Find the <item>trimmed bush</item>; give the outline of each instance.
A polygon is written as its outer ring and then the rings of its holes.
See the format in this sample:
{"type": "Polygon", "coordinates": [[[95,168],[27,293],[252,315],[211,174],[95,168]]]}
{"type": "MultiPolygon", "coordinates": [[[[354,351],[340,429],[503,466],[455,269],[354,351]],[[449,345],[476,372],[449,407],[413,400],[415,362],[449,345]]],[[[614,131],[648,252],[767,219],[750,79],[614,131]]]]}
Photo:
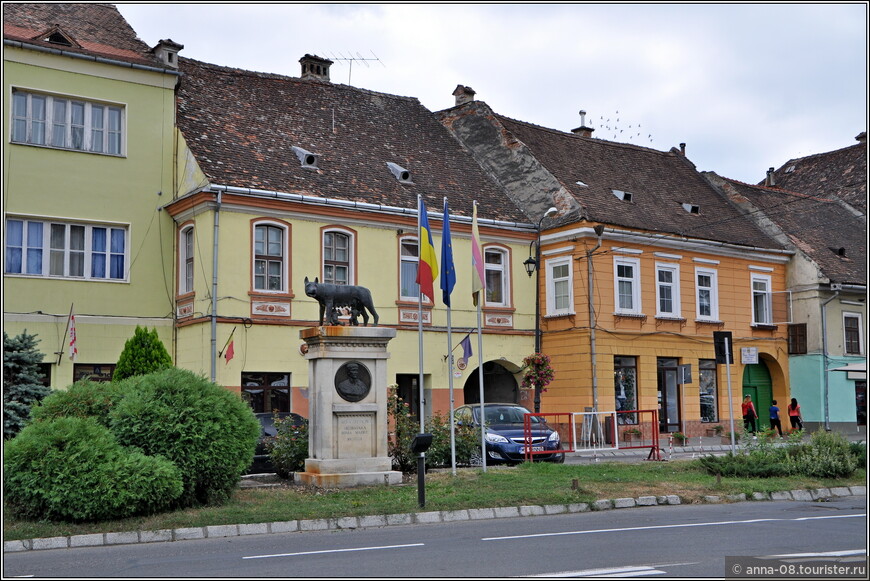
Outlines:
{"type": "Polygon", "coordinates": [[[156,329],[148,330],[137,325],[133,337],[127,341],[117,363],[112,379],[114,381],[119,381],[129,377],[148,374],[172,367],[172,359],[159,337],[156,329]]]}
{"type": "Polygon", "coordinates": [[[92,417],[101,424],[108,427],[109,412],[121,397],[121,391],[118,384],[106,382],[96,382],[84,379],[69,386],[66,390],[56,391],[47,397],[37,406],[32,409],[32,416],[34,421],[42,421],[64,417],[92,417]]]}
{"type": "Polygon", "coordinates": [[[17,515],[26,518],[66,521],[93,521],[114,519],[163,511],[182,493],[181,473],[177,467],[164,458],[147,456],[136,450],[122,448],[108,429],[92,418],[60,418],[32,423],[6,445],[4,453],[4,490],[7,504],[17,515]]]}
{"type": "Polygon", "coordinates": [[[790,457],[795,473],[818,478],[840,478],[850,476],[858,466],[858,462],[850,447],[849,443],[840,433],[819,431],[812,435],[810,443],[799,447],[796,453],[790,457]]]}
{"type": "Polygon", "coordinates": [[[176,368],[171,368],[156,373],[131,377],[121,382],[122,397],[110,412],[110,428],[122,445],[138,447],[147,455],[162,455],[180,467],[185,490],[177,503],[178,508],[210,504],[219,504],[228,499],[244,472],[252,463],[255,447],[260,434],[260,425],[250,408],[239,396],[192,372],[176,368]]]}

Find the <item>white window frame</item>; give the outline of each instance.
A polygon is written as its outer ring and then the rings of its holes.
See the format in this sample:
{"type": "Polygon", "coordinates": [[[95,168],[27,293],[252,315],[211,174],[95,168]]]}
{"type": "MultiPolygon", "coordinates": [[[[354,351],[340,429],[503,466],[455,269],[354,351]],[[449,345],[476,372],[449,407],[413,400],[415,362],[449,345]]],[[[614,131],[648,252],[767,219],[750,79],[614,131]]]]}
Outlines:
{"type": "Polygon", "coordinates": [[[13,89],[11,113],[12,121],[10,139],[12,143],[32,145],[66,150],[124,157],[126,128],[125,107],[115,104],[96,102],[73,97],[57,96],[22,90],[13,89]],[[35,107],[35,103],[42,103],[42,113],[35,107]]]}
{"type": "MultiPolygon", "coordinates": [[[[418,301],[420,293],[419,284],[415,281],[419,266],[419,240],[417,236],[412,235],[402,236],[399,240],[399,290],[400,300],[405,301],[418,301]],[[404,292],[405,276],[405,267],[409,267],[409,273],[413,273],[413,279],[408,282],[408,293],[404,292]],[[404,245],[412,243],[415,245],[415,255],[404,254],[403,249],[404,245]]],[[[424,296],[424,302],[429,298],[424,296]]]]}
{"type": "Polygon", "coordinates": [[[484,306],[489,307],[506,307],[510,306],[510,287],[509,283],[510,279],[510,254],[505,248],[494,246],[486,246],[483,250],[483,255],[486,282],[485,284],[486,290],[485,294],[486,298],[484,306]],[[491,272],[500,275],[501,279],[500,289],[502,301],[494,301],[490,300],[492,286],[489,274],[491,272]],[[501,260],[501,264],[490,263],[487,259],[487,255],[499,256],[501,260]]]}
{"type": "Polygon", "coordinates": [[[129,275],[129,229],[125,225],[102,223],[87,223],[58,220],[44,220],[21,217],[7,217],[5,224],[5,275],[42,277],[46,278],[116,282],[127,282],[129,275]],[[21,223],[21,242],[12,238],[10,227],[11,222],[21,223]],[[64,231],[62,244],[53,246],[52,232],[64,231]],[[81,246],[73,246],[71,233],[82,232],[81,246]],[[95,247],[95,235],[102,233],[104,247],[95,247]],[[20,265],[20,271],[8,271],[16,263],[20,265]],[[10,259],[11,253],[20,255],[18,259],[10,259]],[[119,241],[124,246],[120,250],[115,246],[119,241]],[[81,264],[81,268],[76,268],[75,264],[81,264]],[[56,271],[58,265],[61,272],[56,271]]]}
{"type": "Polygon", "coordinates": [[[714,269],[700,267],[696,267],[694,280],[695,284],[696,312],[696,319],[702,321],[719,321],[718,287],[718,271],[714,269]],[[709,291],[710,295],[710,315],[701,314],[701,290],[709,291]],[[710,287],[700,285],[698,280],[700,276],[710,277],[710,287]]]}
{"type": "Polygon", "coordinates": [[[641,285],[640,260],[637,258],[633,258],[621,256],[614,256],[614,306],[616,314],[637,315],[642,314],[641,293],[641,285]],[[630,283],[631,287],[630,298],[632,303],[630,307],[623,307],[620,303],[620,283],[630,283]],[[620,276],[619,271],[621,266],[632,268],[632,276],[628,277],[620,276]]]}
{"type": "Polygon", "coordinates": [[[681,314],[680,287],[680,264],[656,262],[656,313],[657,317],[670,318],[679,318],[681,314]],[[672,307],[671,311],[664,311],[661,309],[662,295],[663,288],[669,288],[671,292],[671,297],[672,307]],[[667,283],[660,282],[659,275],[663,271],[671,274],[671,282],[667,283]]]}
{"type": "MultiPolygon", "coordinates": [[[[327,265],[326,239],[328,234],[339,234],[347,237],[347,269],[346,284],[351,285],[355,284],[355,233],[349,230],[334,227],[323,229],[321,237],[321,281],[330,283],[341,284],[336,282],[326,275],[327,265]]],[[[418,245],[418,255],[419,253],[419,243],[418,245]]]]}
{"type": "Polygon", "coordinates": [[[572,261],[570,256],[564,256],[545,260],[546,286],[546,302],[547,316],[557,316],[574,314],[573,283],[573,274],[572,261]],[[556,306],[556,300],[557,284],[560,289],[566,286],[563,294],[566,300],[566,306],[558,308],[556,306]],[[557,277],[554,273],[554,268],[567,266],[567,275],[557,277]]]}
{"type": "Polygon", "coordinates": [[[843,317],[843,351],[844,355],[859,355],[863,356],[865,354],[864,343],[864,332],[863,317],[861,313],[851,312],[844,312],[842,313],[843,317]],[[851,318],[857,319],[858,327],[858,331],[859,353],[852,353],[847,351],[846,328],[846,319],[851,318]]]}
{"type": "MultiPolygon", "coordinates": [[[[289,270],[289,230],[288,226],[279,222],[264,220],[253,222],[251,254],[251,288],[258,293],[286,293],[288,288],[289,270]],[[257,256],[275,257],[279,255],[265,253],[257,254],[257,232],[258,228],[267,228],[266,233],[270,227],[281,231],[282,237],[280,245],[281,251],[280,260],[271,259],[258,259],[257,256]],[[280,288],[274,289],[268,288],[270,275],[268,266],[269,262],[280,262],[280,288]],[[265,260],[267,269],[262,273],[258,273],[257,268],[258,260],[265,260]],[[265,288],[258,288],[257,283],[258,276],[264,277],[265,288]]],[[[265,245],[268,252],[268,234],[265,245]]]]}
{"type": "Polygon", "coordinates": [[[186,294],[194,291],[194,267],[195,229],[193,225],[187,225],[182,228],[179,233],[178,250],[178,294],[186,294]]]}
{"type": "Polygon", "coordinates": [[[750,286],[751,290],[751,299],[752,325],[773,325],[772,282],[771,276],[759,274],[752,274],[750,286]],[[762,306],[764,312],[759,312],[758,305],[756,301],[759,298],[763,300],[762,306]],[[756,290],[756,284],[763,285],[764,289],[756,290]]]}

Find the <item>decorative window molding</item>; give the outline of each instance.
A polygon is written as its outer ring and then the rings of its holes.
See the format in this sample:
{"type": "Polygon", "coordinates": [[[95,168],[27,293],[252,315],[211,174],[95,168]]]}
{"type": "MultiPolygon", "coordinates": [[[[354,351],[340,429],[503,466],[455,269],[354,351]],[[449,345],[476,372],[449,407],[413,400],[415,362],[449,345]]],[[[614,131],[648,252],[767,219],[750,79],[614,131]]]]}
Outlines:
{"type": "MultiPolygon", "coordinates": [[[[416,281],[419,262],[419,241],[416,235],[404,235],[399,238],[400,271],[399,280],[400,284],[399,295],[399,301],[414,302],[419,301],[420,290],[419,285],[416,281]]],[[[423,299],[424,303],[429,302],[429,298],[424,295],[423,299]]]]}
{"type": "Polygon", "coordinates": [[[642,314],[640,279],[640,259],[617,256],[614,259],[614,284],[615,314],[624,315],[638,315],[642,314]]]}
{"type": "Polygon", "coordinates": [[[506,248],[494,246],[485,246],[483,250],[485,275],[486,295],[484,307],[509,307],[511,303],[510,292],[510,253],[506,248]]]}
{"type": "Polygon", "coordinates": [[[774,272],[774,268],[770,267],[761,266],[755,265],[750,265],[749,264],[748,269],[752,271],[765,272],[770,272],[770,273],[774,272]]]}
{"type": "Polygon", "coordinates": [[[287,293],[289,289],[288,285],[289,275],[289,249],[290,229],[288,224],[269,220],[258,220],[253,223],[252,274],[252,287],[255,293],[287,293]]]}
{"type": "Polygon", "coordinates": [[[693,257],[693,262],[703,264],[716,265],[720,265],[720,260],[710,259],[701,258],[697,257],[693,257]]]}
{"type": "Polygon", "coordinates": [[[193,224],[189,224],[182,227],[179,232],[178,247],[178,285],[177,294],[182,295],[194,292],[194,264],[195,232],[193,224]]]}
{"type": "Polygon", "coordinates": [[[681,314],[680,293],[680,268],[678,264],[656,262],[656,316],[659,318],[679,318],[681,314]]]}
{"type": "Polygon", "coordinates": [[[33,220],[21,218],[6,218],[5,274],[86,280],[117,281],[127,282],[129,258],[128,227],[118,225],[77,223],[56,220],[33,220]]]}
{"type": "Polygon", "coordinates": [[[125,108],[121,106],[94,102],[76,98],[49,95],[12,89],[12,120],[11,143],[42,146],[51,148],[119,156],[124,155],[125,145],[125,108]]]}
{"type": "Polygon", "coordinates": [[[719,320],[718,299],[718,271],[714,269],[695,267],[695,274],[696,319],[698,322],[721,323],[719,320]]]}
{"type": "Polygon", "coordinates": [[[614,246],[611,248],[612,252],[617,253],[633,255],[641,255],[644,251],[640,249],[621,247],[614,246]]]}
{"type": "Polygon", "coordinates": [[[546,285],[546,312],[548,316],[558,316],[574,314],[573,285],[573,276],[572,261],[570,256],[549,259],[545,261],[546,285]]]}
{"type": "Polygon", "coordinates": [[[324,227],[322,231],[322,259],[321,282],[342,285],[355,283],[355,251],[356,233],[350,229],[337,227],[324,227]]]}

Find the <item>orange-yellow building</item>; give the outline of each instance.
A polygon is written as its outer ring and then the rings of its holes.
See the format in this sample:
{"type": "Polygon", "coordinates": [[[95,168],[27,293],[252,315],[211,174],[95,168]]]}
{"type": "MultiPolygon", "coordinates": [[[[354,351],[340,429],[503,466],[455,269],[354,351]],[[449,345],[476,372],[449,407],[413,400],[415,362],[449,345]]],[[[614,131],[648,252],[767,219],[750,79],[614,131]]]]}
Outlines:
{"type": "MultiPolygon", "coordinates": [[[[744,395],[751,395],[763,428],[768,426],[768,410],[775,399],[783,410],[789,396],[787,348],[788,294],[785,290],[785,267],[792,254],[744,218],[726,197],[703,178],[685,155],[685,146],[665,152],[595,139],[586,123],[571,132],[561,132],[498,116],[484,103],[467,100],[438,116],[531,217],[540,216],[541,242],[540,276],[542,352],[550,356],[556,377],[541,396],[541,412],[657,410],[660,432],[698,435],[717,424],[742,428],[741,403],[744,395]],[[717,367],[713,332],[730,332],[734,355],[729,378],[724,364],[717,367]],[[548,207],[555,207],[559,212],[551,219],[548,207]]],[[[637,415],[617,414],[619,423],[636,421],[637,415]]]]}

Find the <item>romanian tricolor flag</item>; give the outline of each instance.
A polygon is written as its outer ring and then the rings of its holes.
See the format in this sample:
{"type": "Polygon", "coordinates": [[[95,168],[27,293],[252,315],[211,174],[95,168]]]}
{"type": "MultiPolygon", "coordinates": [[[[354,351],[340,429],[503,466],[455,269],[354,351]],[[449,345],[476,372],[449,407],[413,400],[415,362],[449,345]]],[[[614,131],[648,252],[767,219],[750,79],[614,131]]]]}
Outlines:
{"type": "Polygon", "coordinates": [[[434,247],[425,204],[422,198],[418,196],[419,254],[418,269],[416,281],[420,288],[421,293],[424,294],[434,303],[434,281],[438,275],[438,267],[436,251],[434,247]]]}
{"type": "Polygon", "coordinates": [[[474,305],[477,306],[479,299],[479,293],[485,290],[485,277],[484,266],[477,221],[477,202],[475,201],[473,207],[472,236],[472,296],[474,305]]]}

